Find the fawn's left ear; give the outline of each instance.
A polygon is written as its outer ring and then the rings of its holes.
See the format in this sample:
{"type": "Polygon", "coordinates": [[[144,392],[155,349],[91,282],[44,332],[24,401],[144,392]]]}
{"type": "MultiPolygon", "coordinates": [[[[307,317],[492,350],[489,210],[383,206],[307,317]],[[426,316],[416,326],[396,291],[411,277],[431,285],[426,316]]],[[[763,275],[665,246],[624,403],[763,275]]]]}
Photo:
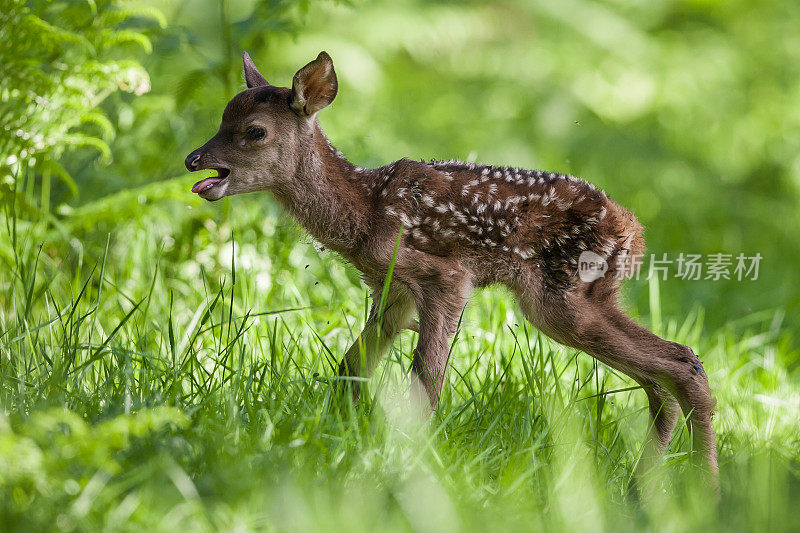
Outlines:
{"type": "Polygon", "coordinates": [[[302,116],[312,117],[319,111],[329,105],[334,99],[338,90],[338,83],[331,57],[326,52],[322,51],[315,60],[309,63],[298,71],[293,78],[291,107],[297,113],[302,116]]]}
{"type": "Polygon", "coordinates": [[[258,70],[247,52],[243,52],[244,74],[247,88],[250,88],[270,85],[258,70]]]}

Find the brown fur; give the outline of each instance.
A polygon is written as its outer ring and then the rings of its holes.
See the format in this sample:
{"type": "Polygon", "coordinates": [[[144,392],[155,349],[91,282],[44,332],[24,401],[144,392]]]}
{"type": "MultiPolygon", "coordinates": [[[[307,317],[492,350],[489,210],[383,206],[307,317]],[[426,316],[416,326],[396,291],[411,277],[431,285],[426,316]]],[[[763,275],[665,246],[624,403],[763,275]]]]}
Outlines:
{"type": "Polygon", "coordinates": [[[689,347],[663,340],[631,320],[618,306],[618,275],[630,271],[644,250],[643,229],[631,213],[611,200],[604,192],[583,180],[560,174],[451,161],[414,161],[403,159],[377,169],[361,169],[348,161],[330,145],[316,118],[316,112],[330,104],[339,89],[331,58],[324,52],[295,75],[292,89],[270,86],[245,55],[245,77],[249,86],[227,104],[219,132],[186,160],[188,170],[219,169],[223,178],[199,194],[209,200],[244,192],[269,190],[313,236],[357,267],[373,292],[374,306],[358,342],[349,349],[341,364],[341,375],[368,375],[400,330],[412,326],[415,311],[419,317],[419,338],[412,366],[431,409],[436,408],[445,374],[449,345],[461,313],[473,289],[496,283],[504,284],[514,292],[526,317],[541,331],[561,343],[583,350],[607,365],[629,375],[646,389],[653,426],[639,471],[650,469],[668,443],[681,408],[693,432],[694,445],[713,476],[717,473],[715,438],[710,422],[714,403],[703,366],[689,347]],[[587,283],[578,277],[577,258],[584,251],[592,251],[608,261],[609,269],[605,276],[587,283]],[[402,232],[386,312],[378,325],[378,302],[401,228],[402,232]]]}

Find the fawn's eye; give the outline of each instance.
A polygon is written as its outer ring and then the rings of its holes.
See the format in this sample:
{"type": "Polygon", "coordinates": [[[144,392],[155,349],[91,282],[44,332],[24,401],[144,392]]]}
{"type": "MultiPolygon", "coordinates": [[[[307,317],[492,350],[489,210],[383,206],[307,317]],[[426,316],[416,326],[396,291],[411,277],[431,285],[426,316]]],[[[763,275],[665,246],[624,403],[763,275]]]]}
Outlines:
{"type": "Polygon", "coordinates": [[[266,135],[266,131],[260,127],[249,127],[246,133],[248,138],[253,140],[257,140],[262,138],[266,135]]]}

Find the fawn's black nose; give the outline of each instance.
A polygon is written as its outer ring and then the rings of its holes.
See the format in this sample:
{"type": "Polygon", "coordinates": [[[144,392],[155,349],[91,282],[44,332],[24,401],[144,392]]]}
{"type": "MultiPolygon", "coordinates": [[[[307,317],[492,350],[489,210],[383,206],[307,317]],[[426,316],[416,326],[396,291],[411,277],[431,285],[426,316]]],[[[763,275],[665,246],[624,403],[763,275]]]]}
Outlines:
{"type": "Polygon", "coordinates": [[[185,166],[190,172],[198,170],[199,162],[202,154],[200,149],[194,151],[187,156],[185,160],[185,166]]]}

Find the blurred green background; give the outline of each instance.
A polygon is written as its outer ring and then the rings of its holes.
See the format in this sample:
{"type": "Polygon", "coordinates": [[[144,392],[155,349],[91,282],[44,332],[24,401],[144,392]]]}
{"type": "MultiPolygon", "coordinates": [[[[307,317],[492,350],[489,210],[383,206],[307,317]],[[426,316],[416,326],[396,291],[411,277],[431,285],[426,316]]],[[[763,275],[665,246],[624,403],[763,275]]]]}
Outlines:
{"type": "MultiPolygon", "coordinates": [[[[570,173],[591,180],[636,214],[646,227],[649,252],[675,259],[682,253],[762,254],[758,281],[686,281],[674,278],[675,264],[662,289],[665,313],[681,315],[700,305],[713,325],[721,325],[758,310],[785,310],[789,326],[796,326],[800,300],[796,269],[800,261],[800,23],[800,3],[788,1],[650,1],[356,2],[286,2],[275,0],[144,0],[129,2],[34,2],[43,21],[80,36],[73,39],[58,34],[51,46],[43,46],[38,30],[12,33],[14,12],[3,15],[3,118],[18,109],[20,117],[4,118],[1,163],[15,157],[25,165],[36,159],[31,180],[44,173],[53,176],[48,208],[61,220],[73,210],[119,191],[127,191],[183,175],[183,157],[215,132],[226,101],[243,87],[239,54],[247,49],[271,84],[288,85],[294,72],[324,48],[333,56],[341,85],[335,104],[319,117],[332,142],[358,165],[380,165],[399,158],[457,158],[570,173]],[[14,132],[45,135],[44,148],[34,150],[14,132]],[[49,99],[54,109],[32,103],[22,111],[18,103],[36,95],[49,99]],[[59,162],[59,174],[46,168],[47,159],[59,162]],[[59,84],[58,77],[70,79],[69,89],[59,84]]],[[[268,194],[227,199],[213,209],[214,217],[232,216],[229,205],[251,209],[273,205],[268,194]]],[[[105,241],[104,235],[124,221],[112,216],[86,222],[91,235],[74,228],[79,237],[105,241]]],[[[631,282],[628,291],[634,308],[645,302],[645,281],[631,282]]],[[[190,203],[191,178],[185,177],[173,204],[190,203]]],[[[175,212],[175,225],[198,213],[175,212]]]]}
{"type": "Polygon", "coordinates": [[[800,284],[800,3],[792,0],[584,0],[479,2],[216,0],[0,0],[0,529],[217,529],[459,531],[508,525],[508,530],[797,530],[794,503],[800,493],[800,348],[800,284]],[[225,103],[243,87],[240,52],[247,50],[271,84],[288,86],[295,71],[324,49],[334,58],[340,94],[319,119],[334,144],[359,166],[377,166],[404,157],[466,160],[570,173],[588,179],[639,216],[652,254],[762,254],[757,281],[683,281],[673,276],[656,284],[643,279],[626,282],[626,303],[639,320],[664,337],[690,345],[701,355],[715,392],[722,492],[720,508],[689,476],[686,427],[678,426],[655,497],[641,505],[626,494],[648,425],[643,393],[602,365],[532,333],[502,291],[483,291],[466,311],[442,405],[429,429],[409,428],[399,418],[415,334],[405,331],[370,386],[376,397],[351,409],[328,377],[365,318],[367,297],[356,270],[317,250],[267,193],[207,203],[193,195],[183,158],[216,132],[225,103]]]}

